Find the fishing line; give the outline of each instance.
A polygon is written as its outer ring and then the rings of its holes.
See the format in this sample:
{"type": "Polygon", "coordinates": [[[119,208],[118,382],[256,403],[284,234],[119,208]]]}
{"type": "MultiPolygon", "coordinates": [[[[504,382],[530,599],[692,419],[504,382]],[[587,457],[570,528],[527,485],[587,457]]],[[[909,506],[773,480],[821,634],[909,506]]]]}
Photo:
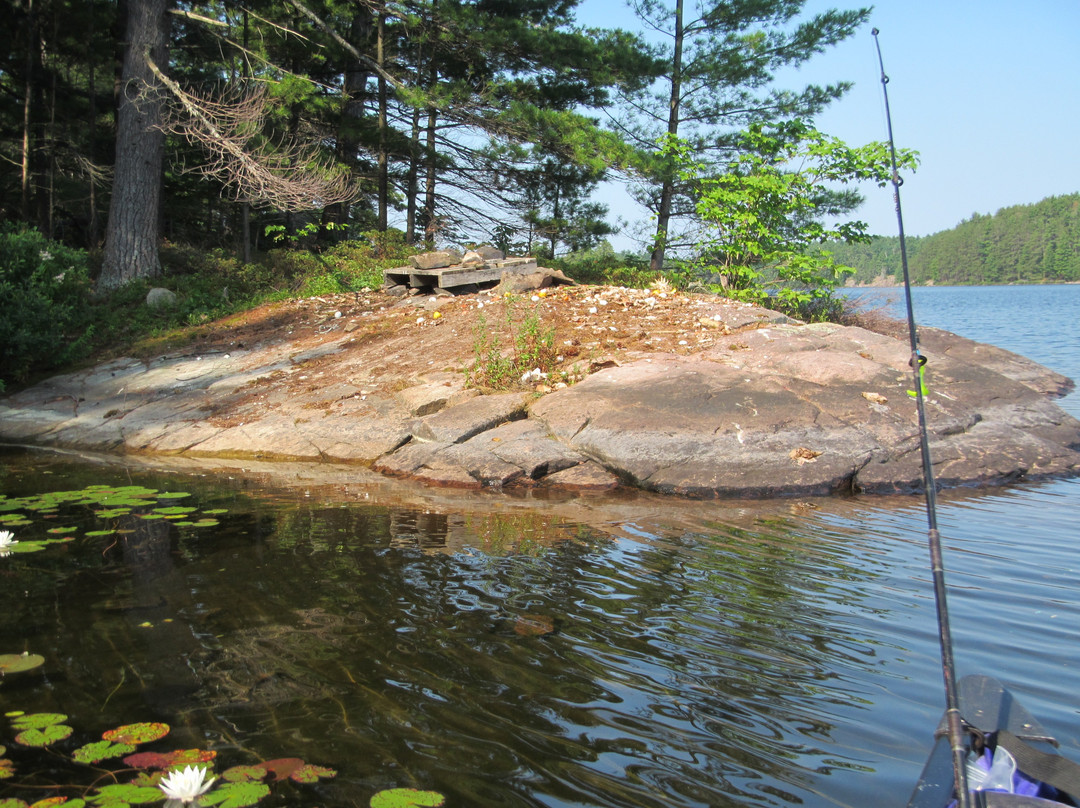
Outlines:
{"type": "Polygon", "coordinates": [[[877,28],[872,30],[880,68],[892,172],[893,193],[897,218],[911,357],[909,361],[914,377],[914,395],[918,417],[926,508],[929,528],[928,535],[946,701],[946,716],[948,736],[951,748],[954,780],[960,808],[971,808],[971,797],[967,786],[965,733],[960,711],[947,602],[944,566],[936,510],[936,489],[929,447],[923,380],[923,368],[927,360],[919,353],[917,330],[913,310],[910,279],[899,187],[904,183],[899,176],[887,89],[889,80],[884,68],[877,28]]]}

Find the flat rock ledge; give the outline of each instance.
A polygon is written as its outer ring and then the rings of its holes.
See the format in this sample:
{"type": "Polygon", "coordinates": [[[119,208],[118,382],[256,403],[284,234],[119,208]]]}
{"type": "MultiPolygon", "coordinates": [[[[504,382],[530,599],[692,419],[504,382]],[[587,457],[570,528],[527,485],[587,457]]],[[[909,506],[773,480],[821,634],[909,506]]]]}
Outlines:
{"type": "MultiPolygon", "coordinates": [[[[912,492],[921,488],[921,461],[907,345],[861,328],[788,322],[774,316],[694,354],[641,353],[606,366],[576,384],[553,392],[482,395],[464,388],[462,374],[449,369],[406,381],[391,393],[369,394],[356,382],[342,343],[331,342],[299,353],[284,340],[224,354],[116,360],[88,370],[58,376],[0,400],[0,440],[10,443],[100,451],[361,464],[383,474],[454,488],[504,490],[519,486],[604,491],[623,485],[692,498],[806,496],[856,492],[912,492]]],[[[943,486],[988,485],[1080,473],[1080,423],[1051,400],[1073,389],[1072,381],[1022,357],[942,331],[922,329],[922,351],[929,357],[927,411],[936,478],[943,486]]]]}

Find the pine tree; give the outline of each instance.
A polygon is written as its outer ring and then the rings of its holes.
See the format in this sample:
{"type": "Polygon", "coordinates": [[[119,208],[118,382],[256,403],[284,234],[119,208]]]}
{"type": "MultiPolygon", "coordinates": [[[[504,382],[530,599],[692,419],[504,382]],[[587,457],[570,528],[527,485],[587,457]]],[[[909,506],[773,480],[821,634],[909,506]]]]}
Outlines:
{"type": "Polygon", "coordinates": [[[675,165],[658,150],[660,137],[679,138],[689,144],[698,162],[714,162],[731,156],[735,131],[749,124],[811,116],[845,92],[849,85],[809,86],[797,92],[769,88],[777,69],[796,66],[851,34],[869,15],[867,8],[848,12],[828,11],[805,21],[797,21],[804,0],[701,0],[694,9],[687,8],[686,0],[632,0],[633,7],[645,26],[664,38],[659,46],[664,72],[657,84],[627,97],[629,113],[621,124],[648,157],[640,166],[643,181],[635,194],[640,202],[656,216],[651,263],[653,271],[661,271],[667,249],[693,245],[694,235],[676,231],[673,225],[678,220],[694,216],[693,203],[675,165]]]}

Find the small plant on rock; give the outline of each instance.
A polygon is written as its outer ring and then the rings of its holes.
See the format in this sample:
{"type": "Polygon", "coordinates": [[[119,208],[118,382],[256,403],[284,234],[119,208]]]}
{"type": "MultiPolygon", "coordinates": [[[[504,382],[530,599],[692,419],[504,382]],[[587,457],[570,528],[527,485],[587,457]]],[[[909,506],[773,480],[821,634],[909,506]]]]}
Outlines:
{"type": "Polygon", "coordinates": [[[519,322],[515,321],[515,301],[511,296],[505,299],[506,327],[510,342],[510,350],[505,349],[497,334],[489,328],[487,320],[482,314],[478,320],[474,345],[474,362],[466,371],[468,386],[491,390],[510,390],[533,386],[554,371],[556,359],[554,328],[544,325],[536,308],[532,308],[519,322]]]}

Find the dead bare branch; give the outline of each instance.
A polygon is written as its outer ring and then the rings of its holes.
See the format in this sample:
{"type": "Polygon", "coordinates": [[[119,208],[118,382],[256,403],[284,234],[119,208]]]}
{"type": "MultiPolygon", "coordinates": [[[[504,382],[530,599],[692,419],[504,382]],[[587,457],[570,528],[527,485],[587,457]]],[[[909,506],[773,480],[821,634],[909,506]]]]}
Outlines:
{"type": "Polygon", "coordinates": [[[253,86],[215,99],[185,90],[150,61],[150,69],[176,102],[168,107],[162,129],[182,136],[206,155],[206,161],[190,170],[216,179],[233,192],[234,199],[286,211],[311,210],[354,200],[359,193],[342,171],[332,167],[316,147],[296,143],[272,144],[261,135],[269,103],[265,86],[253,86]]]}

